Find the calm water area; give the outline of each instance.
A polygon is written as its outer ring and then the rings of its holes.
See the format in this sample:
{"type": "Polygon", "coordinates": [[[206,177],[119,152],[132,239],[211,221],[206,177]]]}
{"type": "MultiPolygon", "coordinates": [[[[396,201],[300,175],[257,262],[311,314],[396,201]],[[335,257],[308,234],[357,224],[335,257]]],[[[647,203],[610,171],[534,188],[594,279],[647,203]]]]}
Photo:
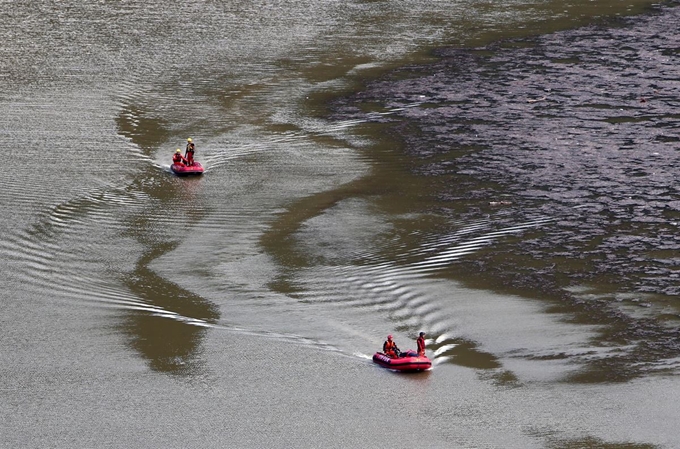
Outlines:
{"type": "Polygon", "coordinates": [[[6,152],[0,204],[0,448],[676,448],[680,447],[680,203],[680,10],[675,2],[591,0],[506,2],[363,0],[348,2],[268,1],[0,1],[6,26],[0,30],[0,143],[6,152]],[[390,333],[402,349],[414,348],[418,331],[426,331],[431,371],[406,375],[379,368],[370,358],[390,333]],[[206,171],[200,178],[176,178],[169,169],[172,154],[191,137],[206,171]]]}

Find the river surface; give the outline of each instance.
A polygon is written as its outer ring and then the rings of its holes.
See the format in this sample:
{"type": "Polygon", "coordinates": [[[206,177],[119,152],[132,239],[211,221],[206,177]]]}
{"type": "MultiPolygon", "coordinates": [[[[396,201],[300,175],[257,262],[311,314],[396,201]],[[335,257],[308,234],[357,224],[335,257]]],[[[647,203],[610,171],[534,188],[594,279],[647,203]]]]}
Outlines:
{"type": "Polygon", "coordinates": [[[0,144],[5,148],[0,243],[0,448],[182,447],[259,448],[680,448],[680,236],[680,133],[680,8],[643,1],[499,2],[438,1],[270,2],[158,1],[0,2],[6,26],[0,30],[0,144]],[[433,370],[408,376],[374,366],[370,358],[390,332],[402,349],[412,348],[420,330],[427,332],[433,370]],[[192,137],[206,172],[201,178],[176,178],[169,170],[170,157],[192,137]]]}

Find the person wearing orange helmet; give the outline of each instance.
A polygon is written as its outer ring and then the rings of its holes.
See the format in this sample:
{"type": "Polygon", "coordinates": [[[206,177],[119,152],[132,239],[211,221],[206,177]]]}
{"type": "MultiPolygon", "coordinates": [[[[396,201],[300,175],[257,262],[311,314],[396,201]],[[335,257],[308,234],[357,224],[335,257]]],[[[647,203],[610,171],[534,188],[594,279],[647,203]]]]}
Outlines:
{"type": "Polygon", "coordinates": [[[422,357],[425,356],[425,332],[421,332],[420,331],[419,336],[417,339],[417,348],[418,356],[422,357]]]}
{"type": "Polygon", "coordinates": [[[188,166],[194,165],[194,160],[195,146],[191,138],[188,138],[184,157],[185,157],[188,166]]]}
{"type": "Polygon", "coordinates": [[[187,161],[186,160],[182,155],[180,149],[178,148],[172,158],[173,164],[184,166],[187,161]]]}
{"type": "Polygon", "coordinates": [[[400,351],[393,339],[392,335],[388,335],[387,339],[383,345],[383,353],[389,357],[394,358],[398,358],[400,354],[400,351]]]}

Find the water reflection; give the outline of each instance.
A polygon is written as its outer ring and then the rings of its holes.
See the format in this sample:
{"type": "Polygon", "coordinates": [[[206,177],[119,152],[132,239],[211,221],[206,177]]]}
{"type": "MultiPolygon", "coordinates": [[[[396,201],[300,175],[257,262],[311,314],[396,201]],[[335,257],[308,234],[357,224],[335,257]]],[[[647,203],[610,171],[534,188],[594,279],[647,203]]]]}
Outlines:
{"type": "Polygon", "coordinates": [[[166,120],[144,107],[131,104],[123,104],[122,109],[116,118],[116,124],[120,134],[128,138],[138,146],[144,153],[147,157],[151,157],[160,144],[167,142],[171,136],[166,120]]]}
{"type": "MultiPolygon", "coordinates": [[[[184,320],[162,317],[146,312],[131,311],[127,316],[121,328],[128,336],[131,346],[149,361],[149,365],[153,369],[174,374],[194,374],[202,367],[199,358],[201,341],[207,331],[205,327],[185,322],[184,320]]],[[[176,248],[176,243],[165,243],[156,246],[141,258],[132,272],[122,280],[134,295],[145,303],[176,314],[182,318],[186,317],[211,323],[216,322],[220,316],[218,308],[213,304],[175,284],[170,280],[160,277],[147,267],[155,258],[176,248]]]]}
{"type": "MultiPolygon", "coordinates": [[[[201,341],[206,332],[206,325],[216,322],[220,316],[218,306],[177,285],[179,280],[164,278],[148,267],[154,260],[177,249],[184,239],[189,238],[191,226],[206,216],[207,211],[200,201],[201,179],[183,179],[175,177],[169,173],[160,173],[157,167],[147,164],[129,188],[145,199],[124,221],[126,227],[122,234],[137,241],[144,249],[133,270],[121,279],[136,298],[160,312],[130,311],[121,326],[122,331],[128,336],[130,346],[146,359],[152,369],[168,373],[186,375],[195,373],[202,367],[199,358],[201,341]]],[[[148,112],[143,107],[127,105],[120,113],[117,119],[120,134],[126,137],[139,147],[147,157],[151,158],[159,145],[169,139],[170,133],[163,119],[148,112]]],[[[182,270],[192,268],[188,259],[186,264],[178,267],[177,274],[181,274],[182,270]]],[[[170,150],[167,156],[169,161],[171,156],[170,150]]],[[[183,138],[176,137],[182,143],[183,138]]]]}

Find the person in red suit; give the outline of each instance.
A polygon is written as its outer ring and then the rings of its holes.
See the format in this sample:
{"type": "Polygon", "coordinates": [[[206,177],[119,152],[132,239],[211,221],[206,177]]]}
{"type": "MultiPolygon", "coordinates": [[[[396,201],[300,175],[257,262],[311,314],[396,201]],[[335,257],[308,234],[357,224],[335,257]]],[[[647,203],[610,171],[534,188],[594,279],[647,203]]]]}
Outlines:
{"type": "Polygon", "coordinates": [[[420,332],[417,341],[417,348],[418,356],[425,356],[425,334],[424,332],[420,332]]]}
{"type": "Polygon", "coordinates": [[[191,138],[187,138],[187,144],[185,152],[185,158],[187,162],[186,162],[188,166],[194,165],[194,160],[195,146],[191,138]]]}
{"type": "Polygon", "coordinates": [[[181,152],[182,151],[178,148],[173,156],[173,164],[181,165],[183,166],[186,164],[187,160],[182,156],[181,152]]]}
{"type": "Polygon", "coordinates": [[[383,353],[389,357],[394,358],[398,358],[400,354],[400,351],[393,339],[392,335],[388,335],[387,339],[383,345],[383,353]]]}

